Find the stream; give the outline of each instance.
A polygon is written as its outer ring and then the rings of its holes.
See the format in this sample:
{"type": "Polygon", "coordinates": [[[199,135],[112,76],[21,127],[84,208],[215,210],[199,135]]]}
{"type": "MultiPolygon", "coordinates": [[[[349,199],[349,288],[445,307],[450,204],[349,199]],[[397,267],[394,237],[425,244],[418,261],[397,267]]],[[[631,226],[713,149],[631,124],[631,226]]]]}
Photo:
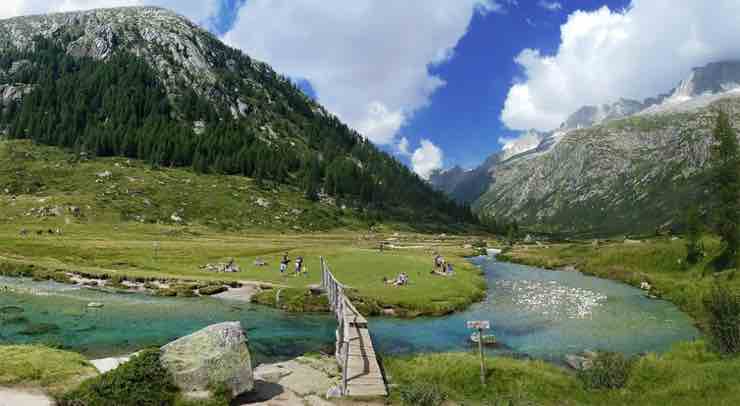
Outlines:
{"type": "MultiPolygon", "coordinates": [[[[493,334],[502,345],[487,351],[546,360],[560,363],[565,355],[586,349],[618,351],[628,354],[665,351],[675,342],[695,339],[701,336],[688,317],[667,301],[648,299],[643,291],[624,284],[588,276],[576,272],[552,271],[497,261],[489,256],[470,259],[485,271],[489,289],[486,299],[463,312],[443,317],[425,317],[409,320],[379,317],[369,320],[375,344],[383,354],[409,354],[425,352],[465,351],[474,348],[469,341],[470,332],[466,328],[466,320],[490,320],[493,334]]],[[[211,324],[239,319],[247,331],[250,349],[257,362],[270,362],[287,359],[307,352],[332,351],[335,323],[333,316],[321,314],[291,314],[257,305],[211,298],[166,298],[136,293],[114,294],[52,282],[36,282],[26,279],[0,277],[0,344],[45,343],[81,352],[91,358],[125,354],[150,346],[158,346],[211,324]],[[104,303],[103,308],[87,308],[90,302],[104,303]],[[2,291],[3,286],[11,287],[14,292],[2,291]]]]}

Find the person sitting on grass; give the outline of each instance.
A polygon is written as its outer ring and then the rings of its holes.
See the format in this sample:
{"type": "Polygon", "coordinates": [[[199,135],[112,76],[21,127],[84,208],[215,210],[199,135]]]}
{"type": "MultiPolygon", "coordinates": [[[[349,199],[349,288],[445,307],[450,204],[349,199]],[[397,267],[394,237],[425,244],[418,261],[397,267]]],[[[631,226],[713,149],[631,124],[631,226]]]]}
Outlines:
{"type": "Polygon", "coordinates": [[[408,281],[408,277],[407,274],[402,272],[394,283],[394,286],[398,287],[407,285],[408,281]]]}
{"type": "Polygon", "coordinates": [[[405,273],[400,273],[396,279],[389,279],[384,277],[383,279],[383,283],[392,285],[396,287],[406,285],[408,282],[408,275],[405,273]]]}

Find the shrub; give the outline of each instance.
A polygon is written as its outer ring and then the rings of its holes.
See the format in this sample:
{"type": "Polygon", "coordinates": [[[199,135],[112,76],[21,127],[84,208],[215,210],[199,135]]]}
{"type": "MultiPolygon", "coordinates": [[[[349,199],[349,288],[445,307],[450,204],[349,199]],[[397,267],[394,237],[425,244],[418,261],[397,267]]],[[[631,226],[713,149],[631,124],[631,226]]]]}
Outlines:
{"type": "Polygon", "coordinates": [[[711,291],[705,299],[705,305],[708,315],[708,327],[714,344],[721,353],[728,354],[735,354],[740,353],[740,297],[729,290],[726,286],[716,283],[713,287],[711,291]]]}
{"type": "Polygon", "coordinates": [[[632,360],[620,353],[606,352],[600,352],[593,360],[593,364],[591,368],[585,369],[578,372],[578,376],[587,388],[594,389],[615,389],[624,387],[628,379],[633,364],[632,360]]]}
{"type": "Polygon", "coordinates": [[[82,383],[79,388],[65,394],[59,401],[60,406],[105,406],[109,405],[126,406],[161,406],[174,404],[177,392],[171,377],[160,363],[158,350],[154,349],[144,351],[116,369],[82,383]]]}
{"type": "Polygon", "coordinates": [[[439,406],[446,400],[447,396],[438,385],[420,382],[404,386],[400,388],[400,397],[404,405],[423,406],[439,406]]]}

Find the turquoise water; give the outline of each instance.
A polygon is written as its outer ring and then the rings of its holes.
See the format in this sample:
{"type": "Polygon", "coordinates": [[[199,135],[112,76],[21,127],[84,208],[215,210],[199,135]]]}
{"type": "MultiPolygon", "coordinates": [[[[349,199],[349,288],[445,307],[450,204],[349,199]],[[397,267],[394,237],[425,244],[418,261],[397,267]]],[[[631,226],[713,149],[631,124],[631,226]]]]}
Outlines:
{"type": "MultiPolygon", "coordinates": [[[[700,337],[689,318],[668,302],[647,299],[642,291],[625,285],[572,272],[558,272],[498,262],[489,258],[477,258],[472,261],[484,268],[489,282],[489,294],[485,301],[474,305],[467,311],[450,316],[409,320],[374,318],[371,323],[375,344],[382,352],[393,354],[471,349],[465,324],[466,320],[491,320],[492,330],[504,347],[491,350],[559,362],[565,354],[587,349],[607,349],[631,354],[648,351],[665,351],[672,343],[700,337]]],[[[214,323],[239,319],[247,330],[251,350],[259,362],[287,358],[311,351],[329,350],[333,344],[335,323],[329,315],[289,314],[261,306],[208,298],[166,298],[135,294],[112,294],[61,284],[0,277],[0,285],[23,289],[22,293],[0,292],[0,343],[51,343],[82,352],[91,357],[124,354],[150,345],[160,345],[214,323]],[[88,302],[103,302],[105,307],[97,309],[87,308],[88,302]]]]}

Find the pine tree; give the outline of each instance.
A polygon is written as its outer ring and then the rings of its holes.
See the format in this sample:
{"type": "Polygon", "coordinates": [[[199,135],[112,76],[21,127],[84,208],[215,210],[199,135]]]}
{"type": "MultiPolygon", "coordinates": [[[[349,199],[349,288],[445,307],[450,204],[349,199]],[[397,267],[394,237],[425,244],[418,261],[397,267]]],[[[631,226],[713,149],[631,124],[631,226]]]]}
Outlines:
{"type": "Polygon", "coordinates": [[[713,134],[716,142],[712,156],[712,181],[714,193],[717,200],[717,206],[715,210],[715,219],[717,223],[717,231],[722,241],[723,250],[716,262],[718,268],[723,269],[736,267],[737,262],[738,248],[740,244],[739,228],[740,224],[740,154],[736,135],[726,112],[720,111],[713,134]]]}
{"type": "Polygon", "coordinates": [[[703,226],[698,208],[694,206],[689,209],[687,213],[686,224],[686,237],[687,241],[686,243],[687,255],[686,259],[689,264],[695,264],[699,262],[704,255],[704,247],[702,241],[703,226]]]}

